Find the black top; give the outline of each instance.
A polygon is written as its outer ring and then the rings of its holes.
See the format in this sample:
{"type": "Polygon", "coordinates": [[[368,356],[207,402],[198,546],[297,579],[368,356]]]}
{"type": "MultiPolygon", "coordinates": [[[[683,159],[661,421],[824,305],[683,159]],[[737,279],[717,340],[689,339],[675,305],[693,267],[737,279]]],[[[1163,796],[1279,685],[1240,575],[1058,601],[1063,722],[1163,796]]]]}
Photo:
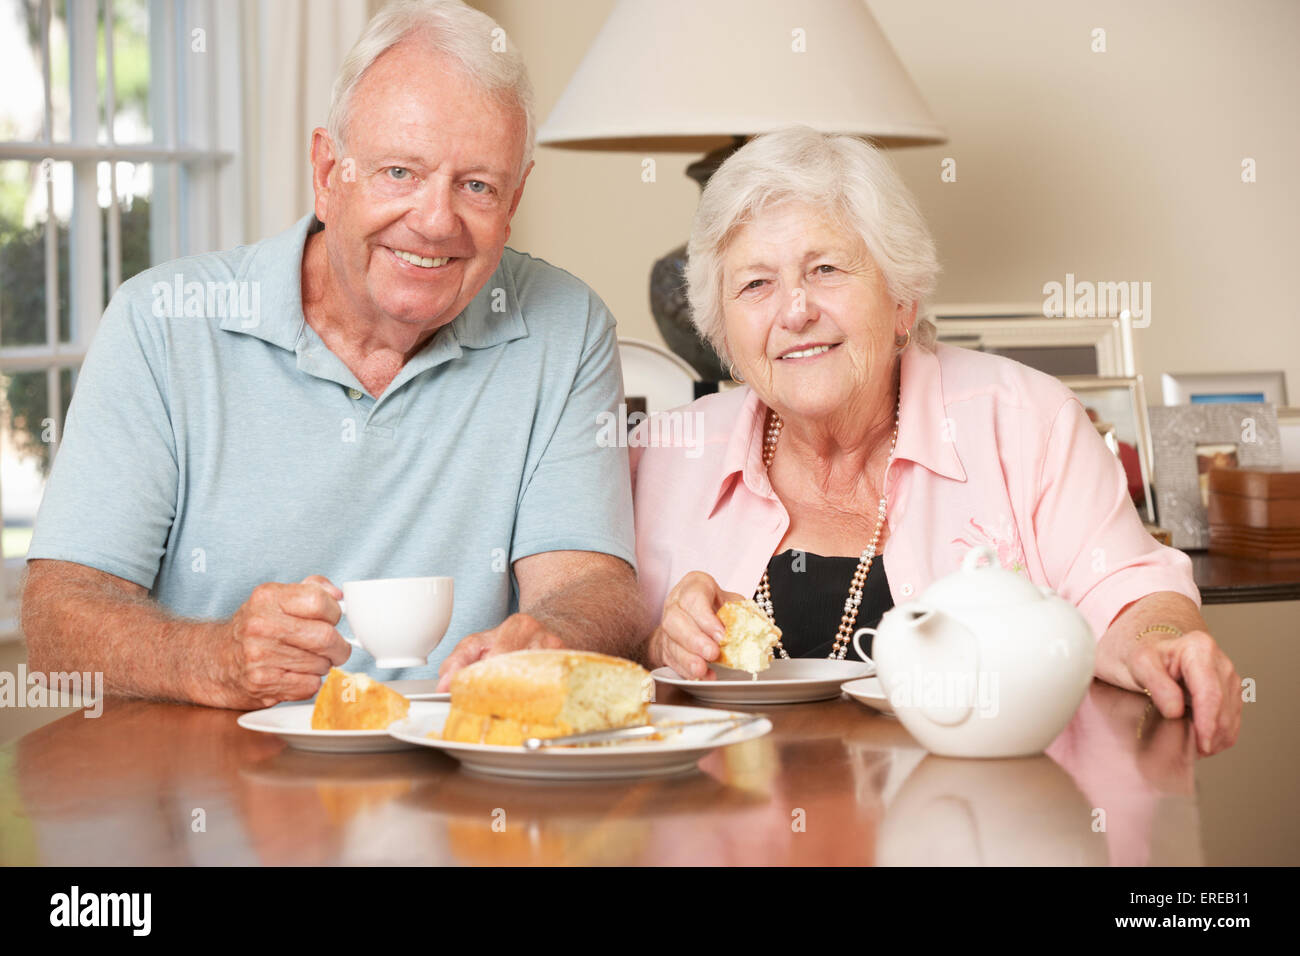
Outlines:
{"type": "MultiPolygon", "coordinates": [[[[827,557],[805,552],[787,550],[774,556],[767,567],[775,624],[783,631],[782,645],[791,658],[827,658],[833,646],[844,606],[859,558],[853,557],[827,557]]],[[[867,576],[854,629],[877,626],[883,614],[893,606],[882,555],[877,555],[867,576]]],[[[845,660],[862,660],[850,643],[845,656],[845,660]]],[[[871,635],[863,635],[860,643],[869,655],[871,650],[871,635]]]]}

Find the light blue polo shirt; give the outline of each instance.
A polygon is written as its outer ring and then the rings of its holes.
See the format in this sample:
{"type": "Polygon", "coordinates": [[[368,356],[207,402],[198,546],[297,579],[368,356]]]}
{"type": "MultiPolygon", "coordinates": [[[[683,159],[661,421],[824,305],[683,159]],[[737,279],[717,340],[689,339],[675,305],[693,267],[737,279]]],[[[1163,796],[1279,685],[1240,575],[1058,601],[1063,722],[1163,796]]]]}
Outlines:
{"type": "Polygon", "coordinates": [[[307,216],[279,236],[233,250],[176,260],[147,270],[121,285],[102,318],[78,380],[27,556],[85,564],[137,583],[177,614],[195,618],[227,618],[262,581],[294,582],[319,573],[336,583],[365,578],[443,575],[455,577],[455,607],[447,635],[424,667],[379,671],[368,653],[357,649],[346,666],[382,678],[430,676],[463,636],[496,626],[518,607],[512,562],[553,549],[601,552],[635,562],[627,450],[599,437],[603,413],[616,413],[623,393],[613,318],[595,293],[572,274],[507,248],[495,272],[468,307],[412,357],[377,401],[303,319],[301,291],[301,253],[315,217],[307,216]]]}

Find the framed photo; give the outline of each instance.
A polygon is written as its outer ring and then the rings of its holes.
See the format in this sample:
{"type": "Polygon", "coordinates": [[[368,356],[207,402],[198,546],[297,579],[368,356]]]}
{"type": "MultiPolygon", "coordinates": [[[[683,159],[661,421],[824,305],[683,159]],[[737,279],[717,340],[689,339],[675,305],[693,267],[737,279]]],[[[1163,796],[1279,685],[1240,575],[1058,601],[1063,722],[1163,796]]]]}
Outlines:
{"type": "Polygon", "coordinates": [[[1285,470],[1300,470],[1300,407],[1286,407],[1276,409],[1281,446],[1282,466],[1285,470]]]}
{"type": "Polygon", "coordinates": [[[1160,524],[1172,533],[1174,547],[1200,550],[1210,545],[1204,490],[1211,467],[1277,467],[1282,463],[1277,418],[1273,405],[1254,403],[1209,404],[1152,406],[1149,412],[1154,458],[1154,475],[1160,524]]]}
{"type": "Polygon", "coordinates": [[[937,328],[939,341],[972,349],[1003,355],[1052,375],[1083,375],[1132,378],[1135,374],[1130,317],[1126,314],[1114,317],[1084,318],[1044,316],[1041,303],[1021,304],[935,305],[929,313],[937,328]]]}
{"type": "Polygon", "coordinates": [[[1234,373],[1162,373],[1162,397],[1165,405],[1231,403],[1268,403],[1278,407],[1287,405],[1285,373],[1281,371],[1234,373]]]}
{"type": "Polygon", "coordinates": [[[1123,466],[1127,476],[1130,495],[1139,513],[1147,523],[1156,524],[1155,498],[1152,484],[1153,452],[1142,378],[1138,376],[1119,378],[1092,376],[1061,376],[1061,380],[1076,394],[1101,435],[1123,466]]]}

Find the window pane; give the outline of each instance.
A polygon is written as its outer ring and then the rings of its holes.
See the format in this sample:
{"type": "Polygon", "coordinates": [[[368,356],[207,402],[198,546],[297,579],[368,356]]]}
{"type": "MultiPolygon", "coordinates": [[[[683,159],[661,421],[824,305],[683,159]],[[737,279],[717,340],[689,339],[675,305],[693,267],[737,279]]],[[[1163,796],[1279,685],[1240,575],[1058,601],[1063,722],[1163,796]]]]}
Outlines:
{"type": "MultiPolygon", "coordinates": [[[[44,98],[41,3],[37,0],[0,0],[0,61],[4,69],[4,82],[0,84],[0,139],[38,141],[44,138],[44,98]]],[[[70,129],[70,80],[68,34],[64,13],[66,0],[56,0],[51,6],[50,26],[51,94],[55,140],[67,141],[70,129]]]]}
{"type": "Polygon", "coordinates": [[[22,0],[0,0],[0,60],[4,65],[6,82],[0,85],[0,139],[34,141],[43,138],[44,113],[39,8],[22,0]]]}
{"type": "Polygon", "coordinates": [[[3,494],[3,558],[18,558],[26,554],[51,463],[50,453],[53,441],[61,437],[78,370],[67,365],[57,370],[60,392],[60,412],[57,423],[49,418],[48,374],[46,370],[18,372],[0,375],[0,488],[3,494]]]}
{"type": "Polygon", "coordinates": [[[49,43],[50,51],[51,95],[53,118],[53,139],[58,142],[71,140],[71,88],[70,45],[67,18],[67,0],[52,0],[51,9],[49,43]]]}
{"type": "Polygon", "coordinates": [[[125,281],[153,264],[151,257],[151,202],[154,191],[154,164],[118,162],[117,167],[118,204],[121,227],[121,280],[125,281]]]}
{"type": "MultiPolygon", "coordinates": [[[[115,101],[113,133],[116,143],[136,143],[153,141],[149,112],[149,88],[151,68],[149,52],[149,12],[147,0],[113,0],[113,38],[115,101]]],[[[100,98],[100,142],[106,142],[107,86],[107,67],[102,23],[103,7],[99,13],[101,24],[98,51],[98,71],[100,98]]]]}
{"type": "Polygon", "coordinates": [[[46,344],[46,223],[49,217],[46,177],[52,177],[57,229],[60,327],[66,327],[69,304],[68,226],[72,200],[72,171],[70,163],[6,161],[0,163],[0,346],[46,344]]]}
{"type": "Polygon", "coordinates": [[[48,412],[47,372],[43,371],[9,373],[0,377],[0,385],[3,389],[3,411],[0,423],[0,492],[3,496],[3,554],[5,558],[20,557],[26,554],[50,463],[50,441],[54,435],[48,412]]]}
{"type": "MultiPolygon", "coordinates": [[[[110,201],[115,187],[119,235],[120,281],[124,282],[151,265],[150,228],[150,201],[153,190],[153,164],[118,161],[111,166],[106,162],[98,164],[98,181],[99,203],[103,214],[104,276],[104,302],[108,302],[116,290],[113,286],[112,251],[109,238],[112,225],[110,201]],[[110,174],[111,168],[116,174],[115,183],[110,174]]],[[[63,327],[61,333],[63,342],[71,342],[71,330],[63,327]]]]}
{"type": "Polygon", "coordinates": [[[59,370],[60,382],[61,412],[60,417],[60,438],[62,425],[66,420],[67,413],[80,369],[72,367],[64,367],[59,370]]]}

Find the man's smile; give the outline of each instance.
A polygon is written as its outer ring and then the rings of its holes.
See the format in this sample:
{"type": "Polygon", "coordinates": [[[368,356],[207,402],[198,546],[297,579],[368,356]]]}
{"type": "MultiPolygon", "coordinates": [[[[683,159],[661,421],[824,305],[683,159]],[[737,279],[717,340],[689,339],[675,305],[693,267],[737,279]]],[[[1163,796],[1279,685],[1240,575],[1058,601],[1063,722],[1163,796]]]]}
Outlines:
{"type": "Polygon", "coordinates": [[[398,259],[403,262],[415,267],[428,270],[441,268],[451,262],[457,261],[456,257],[432,257],[422,256],[417,253],[385,246],[398,259]]]}

